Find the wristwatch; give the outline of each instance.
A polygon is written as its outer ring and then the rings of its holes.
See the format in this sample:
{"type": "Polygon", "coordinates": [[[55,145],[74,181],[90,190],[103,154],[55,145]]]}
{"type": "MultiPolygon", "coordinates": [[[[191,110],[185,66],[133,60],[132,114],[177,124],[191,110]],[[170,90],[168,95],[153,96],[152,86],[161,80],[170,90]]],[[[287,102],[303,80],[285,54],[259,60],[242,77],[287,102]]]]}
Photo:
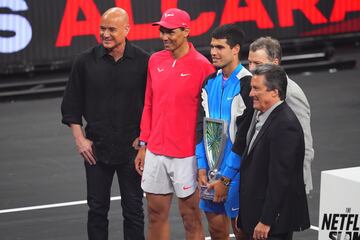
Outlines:
{"type": "Polygon", "coordinates": [[[231,182],[231,181],[232,180],[226,177],[222,176],[221,175],[220,180],[227,188],[229,186],[231,182]]]}
{"type": "Polygon", "coordinates": [[[138,142],[138,146],[141,147],[146,146],[146,142],[145,142],[141,140],[138,142]]]}

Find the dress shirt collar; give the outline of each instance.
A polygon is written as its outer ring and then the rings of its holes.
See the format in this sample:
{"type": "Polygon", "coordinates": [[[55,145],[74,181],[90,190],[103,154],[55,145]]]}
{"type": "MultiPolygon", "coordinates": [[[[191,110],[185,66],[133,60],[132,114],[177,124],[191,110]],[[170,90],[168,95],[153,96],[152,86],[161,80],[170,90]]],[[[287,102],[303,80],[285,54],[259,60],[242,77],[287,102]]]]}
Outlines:
{"type": "Polygon", "coordinates": [[[283,103],[282,99],[281,101],[279,101],[269,108],[269,109],[262,113],[259,110],[258,115],[259,113],[258,118],[260,123],[264,123],[267,119],[273,110],[282,103],[283,103]]]}

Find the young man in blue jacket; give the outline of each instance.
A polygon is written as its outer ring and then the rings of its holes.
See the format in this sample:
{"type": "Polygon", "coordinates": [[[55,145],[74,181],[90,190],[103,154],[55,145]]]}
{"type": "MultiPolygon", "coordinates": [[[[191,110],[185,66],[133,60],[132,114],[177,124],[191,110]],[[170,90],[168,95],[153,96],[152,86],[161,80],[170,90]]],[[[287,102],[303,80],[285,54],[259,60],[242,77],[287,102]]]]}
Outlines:
{"type": "Polygon", "coordinates": [[[242,42],[244,38],[244,33],[237,24],[226,24],[215,29],[212,34],[211,47],[211,55],[213,64],[218,70],[207,78],[204,83],[202,88],[198,119],[196,155],[198,164],[199,186],[207,186],[208,191],[214,191],[214,196],[213,200],[201,199],[200,203],[200,207],[205,213],[208,221],[209,231],[212,239],[228,239],[230,222],[231,221],[233,230],[237,239],[241,239],[241,233],[236,230],[235,225],[235,219],[238,214],[239,208],[239,172],[241,157],[235,153],[231,151],[235,138],[236,134],[244,136],[237,138],[245,141],[245,137],[253,112],[252,102],[249,96],[250,88],[251,73],[242,66],[240,62],[240,51],[242,42]],[[204,117],[215,119],[220,119],[226,122],[227,130],[224,153],[215,179],[210,181],[208,176],[210,170],[206,154],[203,127],[203,121],[204,117]]]}

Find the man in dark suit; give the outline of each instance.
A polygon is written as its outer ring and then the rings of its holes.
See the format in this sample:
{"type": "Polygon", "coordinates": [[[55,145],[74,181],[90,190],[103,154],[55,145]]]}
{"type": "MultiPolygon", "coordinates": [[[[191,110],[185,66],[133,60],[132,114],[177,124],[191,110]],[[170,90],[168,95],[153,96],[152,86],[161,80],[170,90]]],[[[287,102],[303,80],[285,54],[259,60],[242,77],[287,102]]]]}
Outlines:
{"type": "MultiPolygon", "coordinates": [[[[240,210],[238,220],[238,227],[245,231],[249,239],[267,239],[271,240],[286,239],[292,239],[292,231],[300,231],[310,227],[308,209],[303,176],[304,144],[304,135],[299,120],[284,100],[286,96],[287,80],[286,74],[280,66],[265,64],[255,68],[251,82],[251,90],[250,95],[253,99],[253,105],[258,111],[256,124],[248,130],[247,145],[243,155],[240,171],[240,210]]],[[[233,151],[240,152],[235,145],[233,151]]]]}

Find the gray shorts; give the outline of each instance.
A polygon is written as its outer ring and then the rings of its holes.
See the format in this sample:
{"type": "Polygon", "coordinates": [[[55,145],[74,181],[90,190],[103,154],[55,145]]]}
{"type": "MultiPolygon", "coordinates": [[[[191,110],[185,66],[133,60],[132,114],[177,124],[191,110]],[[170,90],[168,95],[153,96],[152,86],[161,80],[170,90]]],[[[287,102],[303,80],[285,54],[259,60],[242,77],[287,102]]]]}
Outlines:
{"type": "Polygon", "coordinates": [[[144,169],[142,176],[141,186],[144,191],[148,193],[159,194],[167,194],[175,192],[177,197],[182,198],[189,196],[194,193],[197,187],[197,166],[196,157],[194,156],[183,158],[174,158],[155,154],[147,149],[146,151],[144,169]]]}

